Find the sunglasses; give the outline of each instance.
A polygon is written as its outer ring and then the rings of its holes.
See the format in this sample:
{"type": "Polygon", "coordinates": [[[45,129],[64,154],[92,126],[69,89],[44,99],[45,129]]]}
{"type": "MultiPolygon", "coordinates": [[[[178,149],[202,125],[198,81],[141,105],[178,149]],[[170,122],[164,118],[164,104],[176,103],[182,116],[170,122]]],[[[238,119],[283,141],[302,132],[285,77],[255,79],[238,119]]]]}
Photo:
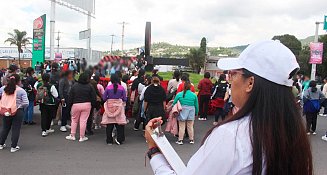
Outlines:
{"type": "Polygon", "coordinates": [[[238,74],[241,75],[245,75],[243,71],[240,69],[238,70],[230,70],[228,73],[229,80],[232,81],[238,74]]]}

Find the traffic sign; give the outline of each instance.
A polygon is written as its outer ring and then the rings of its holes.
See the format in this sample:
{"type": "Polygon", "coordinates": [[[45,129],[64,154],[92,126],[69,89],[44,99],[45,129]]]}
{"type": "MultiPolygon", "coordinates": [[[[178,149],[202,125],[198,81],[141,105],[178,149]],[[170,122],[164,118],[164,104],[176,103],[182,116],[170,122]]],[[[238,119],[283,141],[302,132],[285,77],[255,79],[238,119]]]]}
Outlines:
{"type": "Polygon", "coordinates": [[[324,18],[324,30],[327,30],[327,15],[325,15],[324,18]]]}

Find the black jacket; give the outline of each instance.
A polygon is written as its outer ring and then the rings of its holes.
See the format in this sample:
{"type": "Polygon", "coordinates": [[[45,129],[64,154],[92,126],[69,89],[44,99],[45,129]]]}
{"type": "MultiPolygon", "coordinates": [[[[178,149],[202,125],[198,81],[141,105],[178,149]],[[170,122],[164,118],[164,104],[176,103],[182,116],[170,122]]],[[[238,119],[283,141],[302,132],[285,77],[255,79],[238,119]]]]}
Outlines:
{"type": "Polygon", "coordinates": [[[93,87],[88,83],[87,84],[83,83],[77,82],[72,87],[70,91],[69,98],[69,105],[72,106],[73,104],[80,103],[91,102],[92,106],[92,107],[96,106],[96,93],[93,87]]]}
{"type": "MultiPolygon", "coordinates": [[[[68,98],[70,90],[71,90],[71,87],[68,79],[66,77],[61,79],[60,78],[59,85],[59,95],[60,99],[63,99],[68,100],[65,98],[68,98]]],[[[74,80],[72,83],[73,86],[74,82],[74,80]]]]}

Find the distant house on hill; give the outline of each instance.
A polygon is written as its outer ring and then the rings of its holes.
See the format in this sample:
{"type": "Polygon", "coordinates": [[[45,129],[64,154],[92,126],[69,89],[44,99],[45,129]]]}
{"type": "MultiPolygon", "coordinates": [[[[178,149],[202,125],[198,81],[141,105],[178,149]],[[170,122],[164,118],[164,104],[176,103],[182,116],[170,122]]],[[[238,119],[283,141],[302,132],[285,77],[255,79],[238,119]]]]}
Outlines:
{"type": "Polygon", "coordinates": [[[223,73],[223,70],[219,69],[218,66],[218,62],[219,60],[224,58],[228,58],[228,57],[224,55],[222,56],[218,56],[220,57],[214,56],[209,56],[209,58],[208,58],[206,63],[205,64],[205,72],[209,72],[211,75],[211,77],[215,77],[215,78],[219,77],[220,74],[223,73]]]}

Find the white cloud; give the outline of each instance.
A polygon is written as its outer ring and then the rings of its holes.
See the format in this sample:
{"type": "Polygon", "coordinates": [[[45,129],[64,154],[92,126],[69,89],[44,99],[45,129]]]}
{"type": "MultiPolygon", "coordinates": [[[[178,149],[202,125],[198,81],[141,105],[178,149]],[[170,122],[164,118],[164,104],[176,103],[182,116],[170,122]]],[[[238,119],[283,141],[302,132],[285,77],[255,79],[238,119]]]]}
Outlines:
{"type": "MultiPolygon", "coordinates": [[[[116,34],[114,48],[115,50],[121,48],[121,27],[118,23],[125,21],[129,23],[126,27],[125,32],[125,48],[133,48],[144,44],[145,21],[152,21],[152,42],[166,41],[173,44],[188,45],[198,45],[203,36],[207,37],[210,46],[231,46],[249,43],[261,39],[271,39],[274,35],[287,33],[293,34],[299,38],[303,38],[314,34],[315,26],[315,21],[322,21],[326,11],[326,3],[322,0],[309,1],[301,0],[277,0],[273,1],[251,0],[246,1],[234,0],[204,0],[200,1],[194,0],[120,0],[96,0],[96,9],[95,19],[92,19],[92,48],[99,50],[109,50],[111,39],[109,35],[116,34]]],[[[0,19],[1,23],[0,34],[0,46],[6,46],[3,42],[7,37],[7,33],[16,28],[22,30],[26,30],[31,37],[32,35],[32,23],[35,18],[43,14],[47,14],[47,36],[46,41],[49,46],[49,33],[50,25],[49,21],[50,7],[50,0],[2,0],[2,4],[0,7],[0,19]]],[[[64,47],[86,47],[86,41],[78,40],[78,32],[86,29],[86,21],[87,17],[79,13],[57,5],[56,12],[56,31],[60,30],[62,32],[60,45],[64,47]]],[[[325,33],[321,29],[319,33],[325,33]]]]}

